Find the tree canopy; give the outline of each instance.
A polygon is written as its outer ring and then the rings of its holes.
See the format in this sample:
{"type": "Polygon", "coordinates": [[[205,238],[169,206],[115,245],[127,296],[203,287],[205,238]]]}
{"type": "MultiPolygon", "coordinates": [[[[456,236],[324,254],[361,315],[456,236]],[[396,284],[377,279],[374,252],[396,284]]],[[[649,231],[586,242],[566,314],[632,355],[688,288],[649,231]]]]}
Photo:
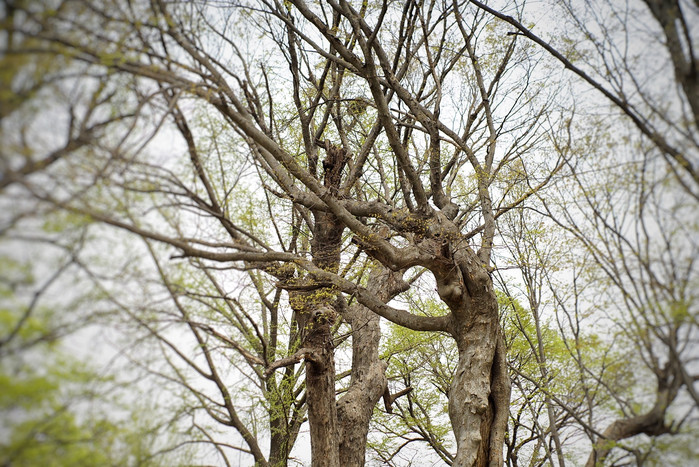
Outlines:
{"type": "MultiPolygon", "coordinates": [[[[2,275],[1,376],[18,402],[43,383],[58,391],[101,380],[93,394],[77,394],[77,400],[100,400],[114,408],[95,414],[78,404],[68,415],[57,403],[46,405],[66,436],[85,437],[103,450],[65,452],[66,464],[87,456],[98,464],[183,462],[222,465],[449,465],[460,466],[684,464],[699,454],[689,441],[697,434],[697,326],[699,183],[697,8],[689,2],[546,2],[270,0],[178,2],[174,1],[10,0],[3,2],[0,199],[0,253],[15,272],[2,275]],[[55,368],[42,352],[88,346],[97,339],[112,342],[111,355],[91,359],[119,381],[110,385],[95,376],[50,380],[55,368]],[[120,398],[139,400],[148,391],[159,401],[126,426],[120,398]]],[[[37,452],[49,445],[19,424],[12,429],[2,452],[15,452],[19,436],[37,452]]]]}

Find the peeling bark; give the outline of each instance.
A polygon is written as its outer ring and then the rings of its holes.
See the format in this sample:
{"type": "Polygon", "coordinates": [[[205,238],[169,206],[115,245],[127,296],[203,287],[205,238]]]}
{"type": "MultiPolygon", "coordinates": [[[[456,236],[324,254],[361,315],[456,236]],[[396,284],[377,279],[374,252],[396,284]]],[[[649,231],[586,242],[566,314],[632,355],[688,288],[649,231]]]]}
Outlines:
{"type": "Polygon", "coordinates": [[[461,248],[457,248],[458,243],[453,242],[441,248],[445,267],[449,258],[453,261],[451,267],[435,270],[440,297],[449,305],[452,312],[451,333],[457,344],[459,359],[449,394],[449,413],[457,445],[457,452],[453,466],[501,466],[503,462],[503,448],[509,408],[510,385],[506,367],[505,350],[499,323],[498,305],[491,279],[485,267],[478,260],[475,253],[463,242],[461,248]]]}
{"type": "Polygon", "coordinates": [[[449,393],[449,413],[457,443],[457,453],[453,466],[471,466],[502,465],[502,443],[504,436],[502,411],[508,409],[501,404],[507,404],[509,393],[502,384],[501,367],[497,365],[495,356],[499,335],[499,326],[497,316],[497,304],[493,297],[492,301],[485,296],[481,303],[486,313],[464,326],[455,336],[459,350],[459,360],[449,393]],[[495,381],[500,385],[496,389],[492,388],[495,381]],[[500,378],[494,381],[493,374],[500,378]]]}

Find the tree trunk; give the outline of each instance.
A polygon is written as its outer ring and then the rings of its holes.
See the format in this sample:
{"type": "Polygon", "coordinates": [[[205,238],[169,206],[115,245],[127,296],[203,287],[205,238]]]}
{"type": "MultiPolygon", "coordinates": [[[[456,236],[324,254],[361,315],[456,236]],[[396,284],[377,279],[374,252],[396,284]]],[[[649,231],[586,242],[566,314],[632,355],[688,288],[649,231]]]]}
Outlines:
{"type": "MultiPolygon", "coordinates": [[[[382,396],[387,385],[385,373],[387,365],[379,357],[379,345],[381,336],[379,316],[365,307],[357,304],[349,308],[343,317],[351,324],[353,345],[351,383],[346,393],[337,403],[340,457],[345,467],[364,466],[369,423],[375,406],[382,396]]],[[[400,274],[391,272],[386,269],[377,267],[370,275],[368,289],[383,301],[387,302],[401,291],[407,290],[408,286],[401,278],[400,274]]]]}
{"type": "Polygon", "coordinates": [[[335,311],[329,308],[315,310],[310,326],[311,330],[303,345],[313,349],[313,354],[306,358],[305,368],[306,372],[306,389],[311,442],[312,467],[340,467],[337,425],[337,416],[335,400],[335,377],[334,354],[331,331],[331,325],[334,321],[335,311]]]}
{"type": "Polygon", "coordinates": [[[337,403],[339,435],[340,442],[339,446],[341,458],[344,466],[352,467],[364,465],[367,438],[370,421],[374,407],[381,397],[387,384],[387,380],[385,375],[386,363],[380,360],[378,354],[378,346],[380,338],[379,317],[374,313],[363,307],[355,307],[351,312],[353,360],[350,386],[347,392],[337,403]]]}
{"type": "Polygon", "coordinates": [[[504,344],[500,332],[497,314],[497,304],[493,296],[493,304],[485,305],[489,312],[472,320],[456,336],[459,353],[459,360],[449,393],[449,413],[457,443],[457,453],[453,466],[501,466],[503,462],[503,446],[509,410],[509,379],[507,375],[504,344]]]}
{"type": "Polygon", "coordinates": [[[453,465],[458,467],[485,466],[502,466],[504,441],[509,411],[510,386],[505,355],[505,349],[499,322],[498,305],[491,278],[474,253],[467,247],[457,248],[454,242],[441,247],[444,266],[434,270],[440,296],[451,309],[453,318],[451,333],[456,341],[459,354],[459,360],[449,393],[449,413],[457,445],[457,452],[453,465]]]}
{"type": "MultiPolygon", "coordinates": [[[[333,288],[323,284],[316,284],[311,280],[308,288],[302,294],[296,308],[301,332],[301,347],[309,349],[305,363],[306,377],[306,390],[311,442],[312,467],[340,467],[336,404],[334,351],[331,328],[336,321],[337,314],[335,308],[338,294],[333,288]]],[[[332,213],[321,211],[313,211],[314,222],[311,243],[311,254],[315,265],[330,272],[337,273],[339,267],[342,238],[344,227],[332,213]]],[[[340,185],[342,171],[347,161],[345,151],[326,141],[325,146],[327,158],[323,161],[324,175],[324,184],[331,192],[336,193],[340,185]]]]}

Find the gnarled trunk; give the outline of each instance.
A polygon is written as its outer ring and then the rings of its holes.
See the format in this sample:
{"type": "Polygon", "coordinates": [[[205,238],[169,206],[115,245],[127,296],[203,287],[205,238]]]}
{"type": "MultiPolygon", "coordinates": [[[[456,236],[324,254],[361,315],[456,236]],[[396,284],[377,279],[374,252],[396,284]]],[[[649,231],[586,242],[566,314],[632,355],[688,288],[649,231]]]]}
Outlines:
{"type": "Polygon", "coordinates": [[[434,269],[440,296],[449,307],[452,313],[451,333],[457,344],[459,359],[449,392],[449,413],[457,445],[457,452],[453,465],[458,467],[485,466],[501,466],[503,462],[503,448],[509,410],[510,386],[505,357],[505,348],[500,329],[498,305],[491,278],[474,253],[467,247],[457,248],[455,243],[440,246],[443,266],[434,269]]]}
{"type": "MultiPolygon", "coordinates": [[[[381,335],[379,324],[380,317],[362,305],[357,304],[349,308],[343,317],[350,323],[352,330],[352,368],[350,385],[346,393],[337,403],[340,456],[345,467],[364,466],[368,430],[374,407],[384,393],[387,383],[385,372],[387,364],[379,358],[379,346],[381,335]]],[[[401,275],[379,267],[370,275],[368,289],[386,303],[398,293],[407,289],[408,285],[401,280],[401,275]]]]}
{"type": "Polygon", "coordinates": [[[466,323],[457,323],[455,337],[459,351],[459,360],[449,393],[449,413],[457,443],[457,453],[453,466],[501,466],[503,462],[503,446],[509,410],[510,389],[506,366],[504,345],[500,331],[497,310],[497,303],[494,296],[482,298],[482,313],[475,316],[466,323]]]}
{"type": "Polygon", "coordinates": [[[316,467],[340,467],[337,430],[337,415],[335,401],[335,379],[334,350],[332,342],[331,325],[334,321],[334,310],[328,308],[315,310],[310,327],[309,334],[303,344],[314,351],[306,359],[305,365],[306,375],[306,389],[308,405],[308,413],[311,441],[312,465],[316,467]]]}
{"type": "MultiPolygon", "coordinates": [[[[335,374],[334,351],[331,328],[338,318],[335,310],[337,293],[333,288],[323,284],[315,284],[311,280],[310,288],[302,293],[302,300],[297,304],[302,348],[308,349],[305,362],[306,378],[306,390],[311,441],[312,467],[340,467],[335,386],[335,374]]],[[[314,264],[320,268],[333,273],[338,271],[344,226],[332,213],[321,211],[313,211],[314,222],[311,249],[314,264]]],[[[324,185],[332,192],[336,193],[340,185],[342,171],[347,161],[346,152],[326,141],[325,146],[327,157],[323,162],[324,174],[324,185]]]]}

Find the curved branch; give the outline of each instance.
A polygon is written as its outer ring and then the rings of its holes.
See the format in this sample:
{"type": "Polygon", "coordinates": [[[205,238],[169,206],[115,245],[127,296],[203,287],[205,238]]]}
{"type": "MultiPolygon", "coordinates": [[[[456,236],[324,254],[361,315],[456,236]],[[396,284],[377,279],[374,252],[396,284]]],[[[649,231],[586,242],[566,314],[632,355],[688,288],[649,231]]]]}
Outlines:
{"type": "Polygon", "coordinates": [[[668,143],[662,135],[655,131],[638,115],[632,109],[630,105],[608,90],[600,83],[576,66],[548,43],[523,26],[519,21],[492,8],[477,0],[469,0],[473,5],[510,24],[518,30],[517,34],[521,34],[539,45],[571,71],[600,92],[632,120],[635,126],[647,137],[665,154],[677,162],[682,169],[688,173],[695,183],[699,186],[699,172],[685,155],[676,148],[668,143]]]}

